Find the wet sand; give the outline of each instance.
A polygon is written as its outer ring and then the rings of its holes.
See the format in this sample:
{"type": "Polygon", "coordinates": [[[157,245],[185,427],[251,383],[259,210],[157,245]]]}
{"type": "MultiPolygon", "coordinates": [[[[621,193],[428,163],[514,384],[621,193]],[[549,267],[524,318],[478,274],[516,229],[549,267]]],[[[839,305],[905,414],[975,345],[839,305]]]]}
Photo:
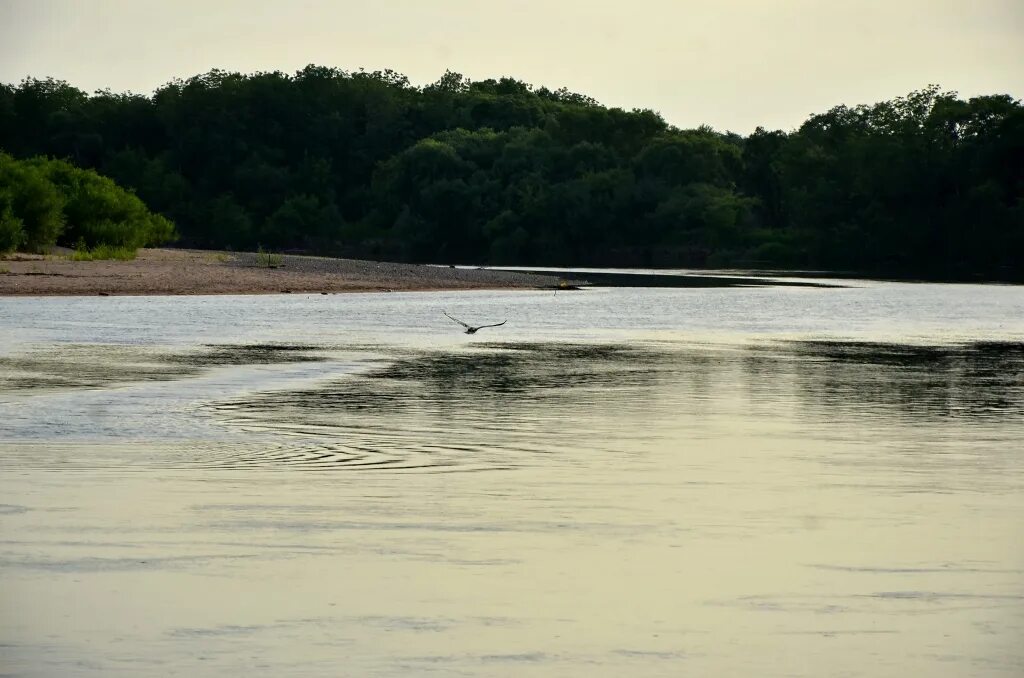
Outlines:
{"type": "Polygon", "coordinates": [[[72,261],[59,256],[34,256],[18,255],[0,261],[0,296],[168,295],[316,293],[475,289],[540,288],[557,286],[557,277],[513,272],[287,255],[282,255],[280,265],[274,268],[262,267],[256,254],[172,249],[143,249],[134,261],[72,261]]]}

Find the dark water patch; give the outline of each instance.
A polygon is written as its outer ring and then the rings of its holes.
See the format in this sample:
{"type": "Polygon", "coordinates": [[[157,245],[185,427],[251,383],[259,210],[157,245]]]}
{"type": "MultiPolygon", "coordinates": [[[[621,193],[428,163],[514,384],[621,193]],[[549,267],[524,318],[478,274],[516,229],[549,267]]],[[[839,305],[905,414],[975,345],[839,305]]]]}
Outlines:
{"type": "MultiPolygon", "coordinates": [[[[645,524],[634,524],[618,526],[605,523],[578,521],[549,521],[541,520],[512,522],[461,522],[452,520],[440,521],[364,521],[323,518],[281,517],[253,515],[248,517],[241,517],[207,521],[204,525],[221,530],[243,531],[250,530],[274,530],[291,533],[332,532],[386,532],[405,533],[410,532],[468,534],[514,534],[533,533],[550,534],[554,532],[567,533],[589,533],[598,531],[621,538],[640,529],[651,528],[645,524]]],[[[416,560],[436,560],[451,563],[460,561],[440,554],[416,554],[416,560]]],[[[507,564],[504,559],[484,560],[462,560],[466,563],[484,566],[507,564]]],[[[396,548],[395,553],[412,554],[396,548]]]]}
{"type": "MultiPolygon", "coordinates": [[[[423,665],[451,665],[450,669],[456,665],[493,664],[539,664],[552,661],[557,658],[548,653],[538,652],[480,654],[463,654],[406,656],[399,659],[409,670],[424,669],[423,665]]],[[[465,675],[474,675],[470,672],[465,675]]]]}
{"type": "Polygon", "coordinates": [[[953,600],[1011,601],[1024,601],[1024,594],[993,594],[957,593],[926,591],[884,591],[865,595],[861,597],[890,600],[904,600],[934,602],[941,602],[953,600]]]}
{"type": "Polygon", "coordinates": [[[625,649],[616,649],[611,653],[621,656],[630,658],[643,659],[675,660],[687,658],[684,652],[677,651],[665,651],[647,650],[625,649]]]}
{"type": "Polygon", "coordinates": [[[483,663],[537,663],[549,660],[549,655],[542,652],[530,652],[528,653],[490,654],[479,656],[479,661],[483,663]]]}
{"type": "Polygon", "coordinates": [[[559,277],[572,285],[580,286],[662,288],[720,288],[743,287],[782,287],[839,288],[848,286],[838,283],[827,283],[802,280],[789,280],[772,277],[670,273],[643,273],[600,271],[575,271],[538,270],[529,272],[536,274],[559,277]]]}
{"type": "Polygon", "coordinates": [[[786,343],[799,355],[810,356],[836,362],[888,365],[903,367],[933,366],[937,363],[960,361],[982,363],[996,362],[1003,367],[1015,366],[1019,377],[1024,366],[1024,342],[1006,341],[980,341],[942,345],[922,345],[879,342],[843,341],[815,341],[792,341],[786,343]]]}
{"type": "Polygon", "coordinates": [[[352,620],[359,625],[380,628],[390,631],[397,630],[436,632],[448,631],[458,625],[455,620],[450,619],[398,616],[390,616],[375,615],[356,617],[352,620]]]}
{"type": "Polygon", "coordinates": [[[310,345],[263,344],[213,344],[205,346],[203,351],[187,354],[172,354],[165,357],[166,362],[185,364],[198,367],[210,367],[279,364],[307,362],[320,362],[326,360],[326,356],[316,354],[323,348],[310,345]]]}
{"type": "Polygon", "coordinates": [[[785,346],[798,359],[787,368],[809,409],[875,415],[884,413],[919,419],[999,420],[1024,417],[1024,342],[975,342],[962,344],[922,346],[883,343],[802,341],[789,343],[785,346]]]}
{"type": "Polygon", "coordinates": [[[812,595],[758,595],[744,596],[734,599],[704,601],[706,605],[737,608],[753,611],[775,613],[807,613],[825,616],[876,612],[879,604],[886,602],[907,604],[902,607],[889,606],[886,612],[907,614],[940,613],[959,610],[999,608],[1018,605],[1024,598],[1024,594],[994,594],[924,591],[903,591],[884,591],[866,594],[812,595]]]}
{"type": "Polygon", "coordinates": [[[208,567],[212,562],[230,560],[241,560],[268,557],[266,553],[246,554],[200,554],[184,556],[94,557],[63,559],[22,558],[0,557],[0,567],[5,568],[35,570],[64,573],[92,573],[157,569],[174,569],[193,566],[208,567]]]}
{"type": "Polygon", "coordinates": [[[662,360],[667,356],[665,351],[647,347],[643,344],[599,343],[522,342],[495,342],[479,342],[476,347],[486,349],[540,353],[552,359],[596,360],[621,362],[626,361],[647,360],[645,361],[662,360]]]}
{"type": "Polygon", "coordinates": [[[572,442],[579,437],[577,418],[591,418],[603,408],[647,392],[670,363],[663,351],[620,345],[550,344],[495,344],[479,344],[462,351],[403,351],[387,362],[311,388],[268,392],[216,404],[212,409],[223,422],[252,431],[270,432],[308,440],[293,450],[263,448],[239,455],[229,462],[236,467],[274,466],[319,469],[409,469],[458,471],[509,468],[552,453],[563,437],[572,442]]]}
{"type": "Polygon", "coordinates": [[[497,398],[527,394],[536,397],[543,391],[569,391],[584,387],[600,387],[619,388],[643,383],[669,366],[666,353],[624,346],[575,344],[485,344],[470,352],[426,354],[409,359],[401,359],[366,375],[368,379],[416,382],[435,394],[441,392],[461,398],[497,398]]]}
{"type": "Polygon", "coordinates": [[[278,625],[224,625],[207,628],[178,628],[168,631],[167,635],[174,638],[181,638],[198,639],[216,637],[226,637],[247,636],[262,632],[277,629],[278,625]]]}
{"type": "Polygon", "coordinates": [[[210,368],[231,366],[284,364],[327,360],[322,348],[310,345],[262,344],[208,345],[196,351],[169,352],[160,348],[113,344],[67,344],[36,349],[26,354],[0,357],[0,392],[11,391],[96,388],[111,387],[133,383],[175,380],[197,375],[210,368]]]}
{"type": "Polygon", "coordinates": [[[11,515],[27,513],[30,509],[27,507],[18,505],[0,504],[0,515],[11,515]]]}
{"type": "Polygon", "coordinates": [[[901,632],[895,629],[813,629],[811,630],[802,630],[780,631],[774,633],[778,635],[809,636],[818,636],[830,638],[840,636],[881,635],[893,635],[901,632]]]}
{"type": "Polygon", "coordinates": [[[707,606],[733,607],[762,612],[777,612],[782,613],[795,612],[831,615],[855,611],[852,607],[836,602],[841,596],[830,597],[818,596],[752,595],[726,600],[714,600],[704,601],[707,606]]]}
{"type": "Polygon", "coordinates": [[[824,564],[811,564],[806,566],[814,569],[853,573],[882,574],[901,574],[954,573],[975,574],[979,573],[994,574],[1023,574],[1024,570],[1016,569],[1005,569],[965,566],[953,564],[946,564],[935,566],[909,567],[885,567],[832,565],[824,564]]]}
{"type": "Polygon", "coordinates": [[[0,391],[79,388],[96,388],[132,382],[173,380],[192,374],[196,371],[189,366],[170,364],[153,350],[133,346],[111,345],[78,345],[71,344],[38,349],[28,354],[0,357],[0,391]]]}
{"type": "Polygon", "coordinates": [[[244,625],[225,624],[206,627],[178,627],[165,632],[166,636],[173,638],[192,639],[203,639],[225,637],[246,637],[268,632],[278,633],[284,630],[307,627],[313,627],[337,624],[339,620],[335,617],[306,617],[308,618],[280,619],[266,624],[244,625]]]}
{"type": "Polygon", "coordinates": [[[251,503],[241,504],[219,503],[217,504],[201,504],[190,506],[191,510],[199,512],[223,512],[247,514],[255,512],[261,514],[265,514],[269,512],[321,514],[332,511],[334,507],[327,505],[287,504],[263,504],[251,503]]]}

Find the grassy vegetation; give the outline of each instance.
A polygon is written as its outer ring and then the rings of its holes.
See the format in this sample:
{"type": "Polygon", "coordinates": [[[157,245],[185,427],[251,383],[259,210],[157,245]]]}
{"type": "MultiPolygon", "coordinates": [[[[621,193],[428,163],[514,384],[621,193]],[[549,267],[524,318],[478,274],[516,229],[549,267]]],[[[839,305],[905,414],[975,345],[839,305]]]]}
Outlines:
{"type": "Polygon", "coordinates": [[[257,262],[259,267],[276,268],[282,266],[283,260],[283,256],[280,254],[266,251],[260,246],[257,253],[257,262]]]}
{"type": "Polygon", "coordinates": [[[80,247],[73,252],[66,258],[73,261],[114,260],[134,260],[137,255],[137,249],[123,246],[99,245],[92,248],[80,247]]]}

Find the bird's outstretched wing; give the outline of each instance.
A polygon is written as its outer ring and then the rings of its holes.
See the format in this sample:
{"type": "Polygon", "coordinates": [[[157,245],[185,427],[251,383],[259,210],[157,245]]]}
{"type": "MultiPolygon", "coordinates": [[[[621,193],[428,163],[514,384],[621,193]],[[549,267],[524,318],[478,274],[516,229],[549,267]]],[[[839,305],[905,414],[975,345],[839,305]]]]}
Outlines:
{"type": "Polygon", "coordinates": [[[490,327],[496,327],[505,324],[507,321],[507,319],[499,323],[484,325],[478,327],[475,329],[480,329],[490,327]]]}
{"type": "Polygon", "coordinates": [[[452,320],[456,322],[462,326],[467,329],[471,329],[470,325],[449,315],[446,311],[443,311],[443,314],[452,320]]]}

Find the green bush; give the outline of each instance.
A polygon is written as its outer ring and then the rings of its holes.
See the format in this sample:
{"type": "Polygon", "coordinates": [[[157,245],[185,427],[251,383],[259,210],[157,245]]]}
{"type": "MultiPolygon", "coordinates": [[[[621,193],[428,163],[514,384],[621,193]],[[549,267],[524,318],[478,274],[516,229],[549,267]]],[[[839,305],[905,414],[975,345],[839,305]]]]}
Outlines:
{"type": "Polygon", "coordinates": [[[22,220],[14,215],[10,189],[0,189],[0,254],[5,254],[16,250],[25,239],[25,235],[22,220]]]}
{"type": "Polygon", "coordinates": [[[13,215],[10,207],[5,207],[0,214],[0,254],[7,254],[17,249],[25,239],[22,221],[13,215]]]}
{"type": "Polygon", "coordinates": [[[6,233],[14,234],[19,230],[13,223],[20,222],[21,236],[8,236],[21,241],[13,246],[40,253],[55,244],[64,227],[64,200],[59,190],[34,166],[17,161],[0,152],[0,189],[6,196],[3,216],[8,225],[0,228],[6,233]]]}
{"type": "Polygon", "coordinates": [[[136,248],[163,244],[176,238],[175,226],[165,217],[151,212],[137,196],[91,170],[78,169],[67,162],[42,158],[20,161],[0,152],[0,251],[22,248],[32,251],[45,251],[56,244],[67,245],[75,243],[90,251],[103,246],[135,252],[136,248]]]}
{"type": "Polygon", "coordinates": [[[47,176],[67,197],[65,212],[68,223],[63,242],[84,241],[88,247],[95,247],[101,244],[132,248],[163,244],[174,237],[174,227],[167,219],[151,213],[137,196],[121,188],[109,178],[101,176],[92,171],[80,169],[61,161],[36,159],[32,161],[43,168],[47,176]]]}

